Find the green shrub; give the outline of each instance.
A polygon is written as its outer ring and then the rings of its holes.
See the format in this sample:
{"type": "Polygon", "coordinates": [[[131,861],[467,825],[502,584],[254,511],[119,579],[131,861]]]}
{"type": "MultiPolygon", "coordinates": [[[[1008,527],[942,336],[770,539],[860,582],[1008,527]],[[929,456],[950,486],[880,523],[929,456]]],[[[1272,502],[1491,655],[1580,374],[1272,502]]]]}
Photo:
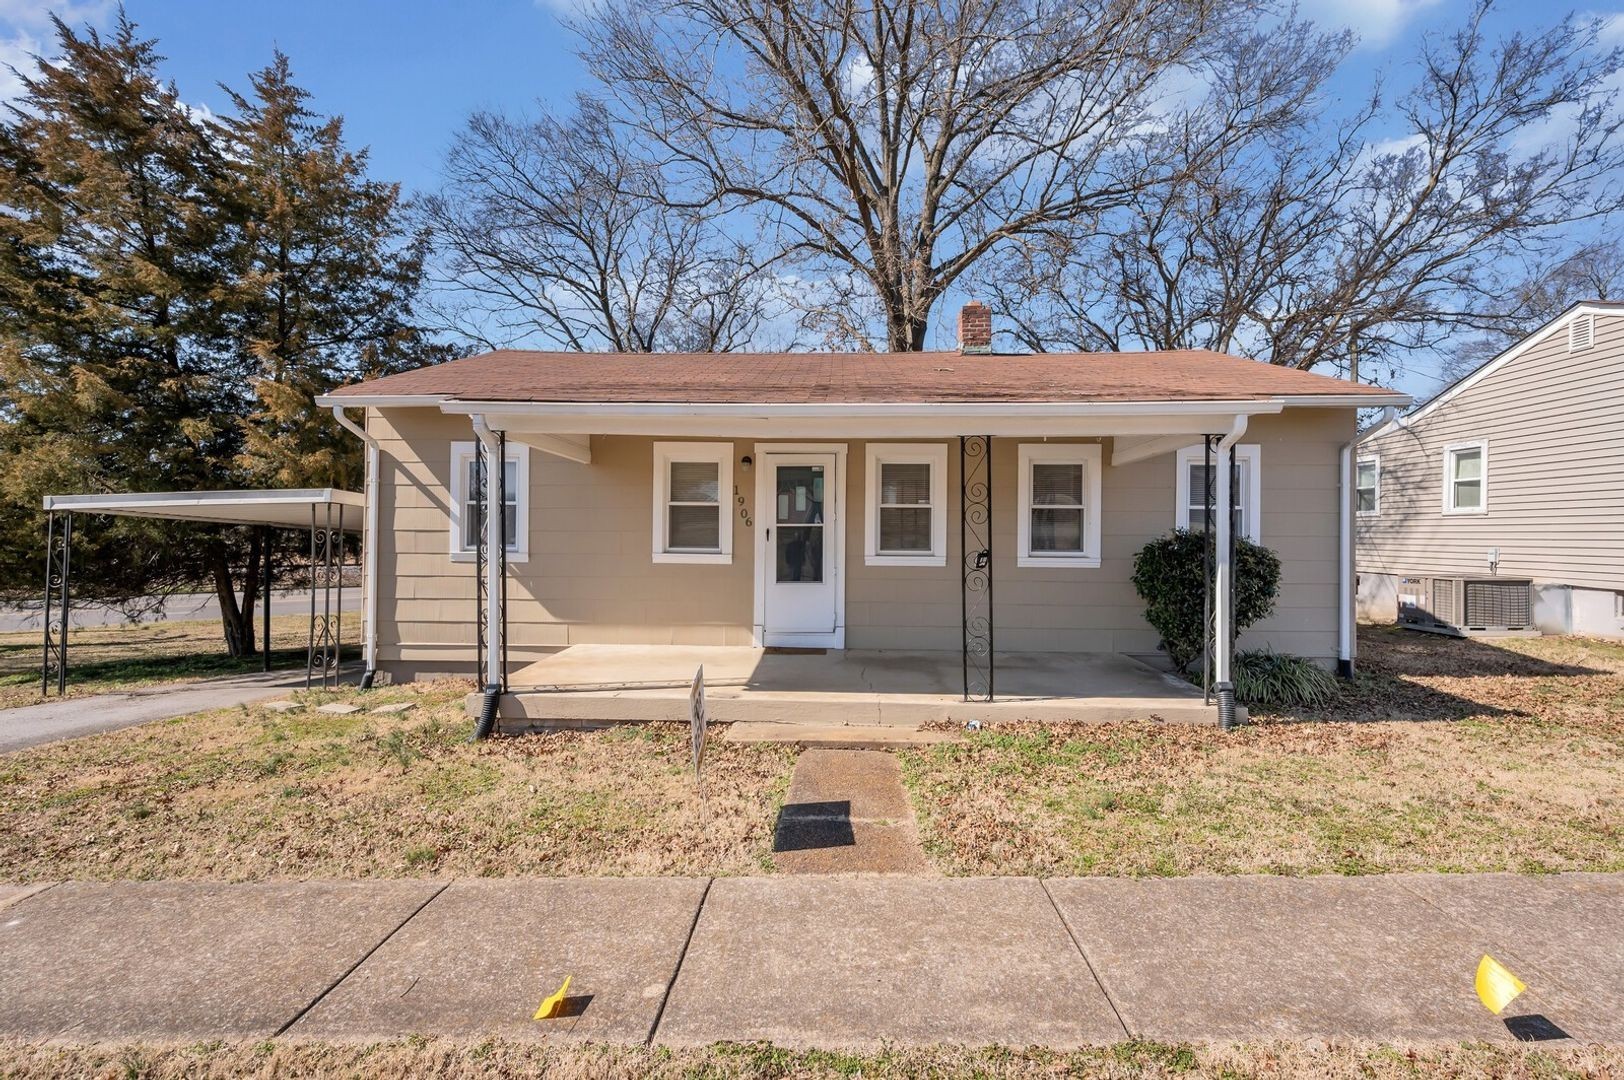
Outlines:
{"type": "MultiPolygon", "coordinates": [[[[1161,643],[1178,670],[1185,671],[1200,657],[1204,641],[1203,612],[1203,548],[1214,547],[1204,532],[1177,530],[1150,542],[1135,555],[1133,584],[1146,605],[1145,618],[1161,634],[1161,643]]],[[[1280,564],[1277,556],[1268,549],[1237,536],[1235,544],[1235,629],[1237,633],[1272,612],[1279,583],[1280,564]]]]}
{"type": "Polygon", "coordinates": [[[1336,698],[1338,689],[1335,677],[1325,669],[1305,658],[1287,654],[1277,654],[1268,650],[1248,650],[1235,653],[1233,665],[1233,682],[1237,700],[1245,704],[1288,708],[1325,706],[1336,698]]]}

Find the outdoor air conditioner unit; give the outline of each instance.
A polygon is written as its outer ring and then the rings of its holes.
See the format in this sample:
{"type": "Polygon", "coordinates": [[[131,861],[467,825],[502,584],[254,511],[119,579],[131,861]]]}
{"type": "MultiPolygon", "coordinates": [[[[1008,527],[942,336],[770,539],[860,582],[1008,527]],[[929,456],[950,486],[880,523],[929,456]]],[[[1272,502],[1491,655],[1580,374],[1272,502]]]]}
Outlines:
{"type": "Polygon", "coordinates": [[[1476,578],[1460,576],[1443,577],[1402,577],[1399,588],[1398,623],[1408,628],[1458,636],[1537,635],[1534,623],[1532,581],[1525,579],[1476,578]]]}

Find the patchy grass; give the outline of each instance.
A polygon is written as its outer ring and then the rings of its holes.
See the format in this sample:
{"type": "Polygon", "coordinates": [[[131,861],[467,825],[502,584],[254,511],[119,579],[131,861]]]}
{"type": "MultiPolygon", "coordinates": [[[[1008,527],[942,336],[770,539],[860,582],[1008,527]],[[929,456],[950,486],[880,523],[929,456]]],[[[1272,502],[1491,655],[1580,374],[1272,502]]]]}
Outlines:
{"type": "Polygon", "coordinates": [[[400,716],[271,711],[259,705],[210,712],[0,756],[0,880],[159,878],[249,880],[284,877],[627,874],[740,874],[771,868],[772,823],[786,789],[795,754],[789,750],[714,742],[707,758],[702,799],[694,786],[685,728],[663,725],[500,738],[470,745],[462,701],[470,686],[459,682],[294,695],[312,705],[338,700],[371,706],[410,700],[418,707],[400,716]]]}
{"type": "MultiPolygon", "coordinates": [[[[226,654],[219,620],[201,620],[73,629],[69,636],[69,696],[82,696],[165,682],[189,681],[214,676],[254,673],[263,670],[260,656],[235,659],[226,654]]],[[[41,630],[0,633],[0,709],[36,704],[40,697],[41,630]]],[[[306,660],[309,619],[305,614],[272,617],[273,667],[302,667],[306,660]]],[[[358,656],[360,616],[352,612],[343,616],[343,639],[350,644],[346,656],[358,656]]]]}
{"type": "Polygon", "coordinates": [[[1333,1045],[1312,1048],[1288,1044],[1205,1046],[1134,1042],[1070,1052],[989,1048],[892,1049],[868,1054],[786,1050],[763,1044],[722,1044],[698,1050],[590,1045],[567,1047],[497,1041],[465,1043],[415,1038],[366,1046],[274,1041],[177,1047],[130,1044],[67,1046],[0,1041],[0,1075],[20,1080],[97,1078],[328,1077],[379,1078],[433,1076],[456,1080],[543,1075],[556,1078],[739,1078],[934,1077],[1041,1078],[1085,1076],[1109,1080],[1305,1076],[1325,1078],[1606,1078],[1624,1072],[1624,1050],[1602,1047],[1546,1049],[1476,1044],[1408,1048],[1333,1045]]]}
{"type": "Polygon", "coordinates": [[[1624,870],[1624,646],[1575,638],[1468,641],[1367,627],[1361,633],[1362,676],[1330,707],[1310,717],[1258,716],[1259,723],[1237,732],[1143,725],[994,726],[966,740],[908,752],[902,757],[928,852],[949,873],[1128,875],[1624,870]],[[1300,719],[1370,721],[1362,723],[1290,723],[1300,719]]]}

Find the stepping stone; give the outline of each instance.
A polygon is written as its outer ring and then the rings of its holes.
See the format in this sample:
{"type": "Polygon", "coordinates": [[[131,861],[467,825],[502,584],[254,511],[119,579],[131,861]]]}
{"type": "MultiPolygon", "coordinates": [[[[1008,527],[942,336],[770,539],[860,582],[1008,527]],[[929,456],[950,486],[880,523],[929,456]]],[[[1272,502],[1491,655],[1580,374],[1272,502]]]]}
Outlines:
{"type": "Polygon", "coordinates": [[[780,872],[800,874],[857,873],[931,874],[932,870],[919,841],[917,825],[896,758],[883,751],[814,749],[803,752],[795,767],[785,805],[780,812],[774,835],[774,864],[780,872]]]}
{"type": "Polygon", "coordinates": [[[372,714],[389,715],[398,715],[416,709],[416,702],[401,702],[378,706],[371,709],[372,714]]]}
{"type": "Polygon", "coordinates": [[[335,702],[320,706],[317,711],[328,714],[337,715],[348,715],[362,711],[360,706],[344,703],[335,702]]]}
{"type": "Polygon", "coordinates": [[[302,703],[289,700],[280,700],[263,704],[264,708],[281,713],[298,711],[304,708],[302,703]]]}

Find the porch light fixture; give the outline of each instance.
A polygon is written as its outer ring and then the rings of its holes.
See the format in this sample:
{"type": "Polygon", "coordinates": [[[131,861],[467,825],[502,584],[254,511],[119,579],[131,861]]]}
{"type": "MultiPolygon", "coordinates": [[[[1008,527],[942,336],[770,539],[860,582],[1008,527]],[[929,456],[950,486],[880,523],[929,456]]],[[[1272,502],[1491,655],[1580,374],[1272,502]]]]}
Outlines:
{"type": "Polygon", "coordinates": [[[753,464],[753,460],[752,456],[747,454],[740,459],[741,471],[745,473],[749,473],[753,464]]]}

